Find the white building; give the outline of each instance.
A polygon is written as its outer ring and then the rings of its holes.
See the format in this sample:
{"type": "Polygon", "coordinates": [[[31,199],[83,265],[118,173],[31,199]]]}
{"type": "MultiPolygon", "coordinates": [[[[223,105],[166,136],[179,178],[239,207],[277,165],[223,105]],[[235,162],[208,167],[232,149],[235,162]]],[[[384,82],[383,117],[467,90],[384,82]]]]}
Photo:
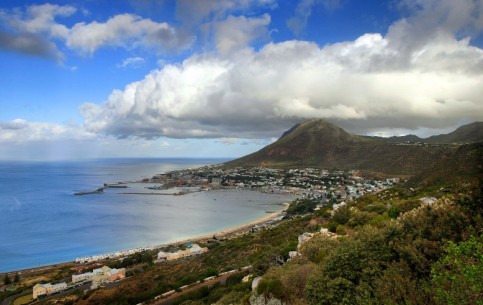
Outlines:
{"type": "Polygon", "coordinates": [[[91,288],[94,289],[98,287],[103,284],[114,282],[116,280],[125,278],[125,268],[117,269],[112,269],[106,265],[101,268],[95,269],[91,272],[76,275],[72,275],[72,282],[75,283],[86,281],[93,281],[91,288]]]}
{"type": "Polygon", "coordinates": [[[194,255],[198,255],[204,253],[208,251],[208,248],[204,247],[203,248],[196,244],[192,244],[191,247],[185,250],[179,250],[176,252],[166,252],[162,251],[158,252],[158,256],[157,257],[158,261],[160,261],[169,260],[167,261],[179,259],[184,257],[188,257],[194,255]]]}
{"type": "Polygon", "coordinates": [[[36,284],[33,288],[33,299],[37,299],[40,296],[46,295],[50,295],[64,290],[67,288],[67,284],[64,282],[56,284],[53,285],[49,283],[45,284],[36,284]]]}
{"type": "Polygon", "coordinates": [[[72,283],[76,283],[86,281],[91,281],[94,274],[93,272],[89,272],[85,273],[76,275],[72,275],[72,283]]]}

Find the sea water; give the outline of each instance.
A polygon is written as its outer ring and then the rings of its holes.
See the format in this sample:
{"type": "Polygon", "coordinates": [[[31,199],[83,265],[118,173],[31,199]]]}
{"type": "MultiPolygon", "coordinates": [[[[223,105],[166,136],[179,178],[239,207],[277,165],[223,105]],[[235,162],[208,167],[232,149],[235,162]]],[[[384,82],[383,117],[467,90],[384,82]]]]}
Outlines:
{"type": "Polygon", "coordinates": [[[281,210],[280,203],[288,201],[287,197],[245,190],[240,191],[213,191],[192,193],[180,196],[146,195],[121,195],[130,189],[106,189],[104,193],[76,196],[74,192],[99,188],[106,182],[138,180],[172,170],[197,167],[220,162],[224,160],[174,159],[109,159],[107,160],[45,162],[0,161],[0,272],[16,270],[69,261],[79,257],[101,254],[138,247],[157,245],[186,239],[236,226],[265,216],[267,211],[281,210]]]}

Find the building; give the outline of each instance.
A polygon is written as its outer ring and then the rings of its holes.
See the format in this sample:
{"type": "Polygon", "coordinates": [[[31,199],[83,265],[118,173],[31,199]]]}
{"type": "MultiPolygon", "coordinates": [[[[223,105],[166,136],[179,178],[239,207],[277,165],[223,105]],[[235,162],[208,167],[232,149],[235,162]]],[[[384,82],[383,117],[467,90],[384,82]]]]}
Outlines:
{"type": "Polygon", "coordinates": [[[112,269],[107,266],[103,266],[102,268],[96,269],[93,270],[92,284],[91,289],[95,289],[103,285],[114,282],[114,281],[124,279],[125,277],[125,268],[116,269],[112,269]]]}
{"type": "Polygon", "coordinates": [[[112,269],[107,266],[102,266],[104,267],[95,269],[91,272],[76,275],[72,275],[72,282],[77,283],[87,281],[92,281],[92,285],[91,288],[94,289],[104,284],[110,283],[115,281],[120,280],[125,278],[125,268],[116,269],[112,269]]]}
{"type": "Polygon", "coordinates": [[[158,261],[167,261],[174,260],[194,255],[198,255],[204,253],[208,251],[208,248],[205,247],[203,248],[196,244],[192,244],[191,247],[190,247],[185,250],[179,250],[176,252],[166,252],[162,251],[158,252],[158,256],[157,257],[158,261]]]}
{"type": "Polygon", "coordinates": [[[85,281],[91,281],[94,274],[93,272],[89,272],[85,273],[76,275],[72,275],[72,283],[77,283],[85,281]]]}
{"type": "Polygon", "coordinates": [[[66,289],[68,285],[64,282],[56,284],[53,285],[49,283],[45,284],[38,284],[33,287],[33,299],[36,299],[40,296],[49,295],[60,292],[66,289]]]}

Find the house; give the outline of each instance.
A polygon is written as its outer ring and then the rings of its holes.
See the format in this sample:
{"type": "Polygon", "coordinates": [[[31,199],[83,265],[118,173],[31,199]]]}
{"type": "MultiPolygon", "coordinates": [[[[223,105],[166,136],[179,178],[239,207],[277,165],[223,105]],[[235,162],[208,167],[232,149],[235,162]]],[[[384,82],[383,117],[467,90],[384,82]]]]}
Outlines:
{"type": "Polygon", "coordinates": [[[49,295],[60,292],[66,289],[68,285],[64,282],[56,284],[53,285],[49,283],[43,284],[36,284],[33,288],[33,299],[37,299],[40,296],[49,295]]]}
{"type": "Polygon", "coordinates": [[[102,285],[109,283],[111,283],[117,280],[120,280],[125,278],[125,268],[122,268],[118,269],[112,268],[112,269],[107,266],[103,266],[102,268],[96,269],[93,270],[92,284],[91,289],[95,289],[102,285]]]}
{"type": "Polygon", "coordinates": [[[89,272],[85,273],[76,275],[72,275],[72,283],[77,283],[85,281],[91,281],[94,274],[93,272],[89,272]]]}
{"type": "Polygon", "coordinates": [[[91,289],[94,289],[104,284],[110,283],[115,281],[125,278],[125,268],[116,269],[112,269],[107,266],[102,266],[104,267],[95,269],[91,272],[76,275],[72,275],[72,282],[77,283],[85,281],[92,281],[91,289]]]}
{"type": "Polygon", "coordinates": [[[162,251],[158,252],[157,261],[166,261],[174,260],[195,255],[201,254],[206,252],[209,250],[205,247],[203,248],[196,244],[191,244],[191,247],[185,250],[179,250],[176,252],[166,252],[162,251]]]}

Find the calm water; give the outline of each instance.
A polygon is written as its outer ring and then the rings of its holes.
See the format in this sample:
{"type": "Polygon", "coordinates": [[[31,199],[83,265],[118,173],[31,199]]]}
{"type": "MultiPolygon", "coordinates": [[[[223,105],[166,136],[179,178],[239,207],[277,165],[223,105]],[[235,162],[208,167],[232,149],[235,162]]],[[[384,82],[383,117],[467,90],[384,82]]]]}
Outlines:
{"type": "Polygon", "coordinates": [[[221,160],[167,159],[114,159],[108,160],[73,162],[0,162],[0,272],[20,269],[73,260],[77,257],[106,253],[136,247],[162,244],[224,229],[250,221],[266,215],[266,211],[281,210],[280,203],[288,201],[286,197],[249,191],[221,191],[201,192],[180,196],[159,196],[121,195],[117,193],[130,189],[107,189],[104,194],[77,196],[72,194],[77,191],[91,190],[101,186],[105,182],[135,180],[172,170],[199,166],[221,162],[221,160]]]}

